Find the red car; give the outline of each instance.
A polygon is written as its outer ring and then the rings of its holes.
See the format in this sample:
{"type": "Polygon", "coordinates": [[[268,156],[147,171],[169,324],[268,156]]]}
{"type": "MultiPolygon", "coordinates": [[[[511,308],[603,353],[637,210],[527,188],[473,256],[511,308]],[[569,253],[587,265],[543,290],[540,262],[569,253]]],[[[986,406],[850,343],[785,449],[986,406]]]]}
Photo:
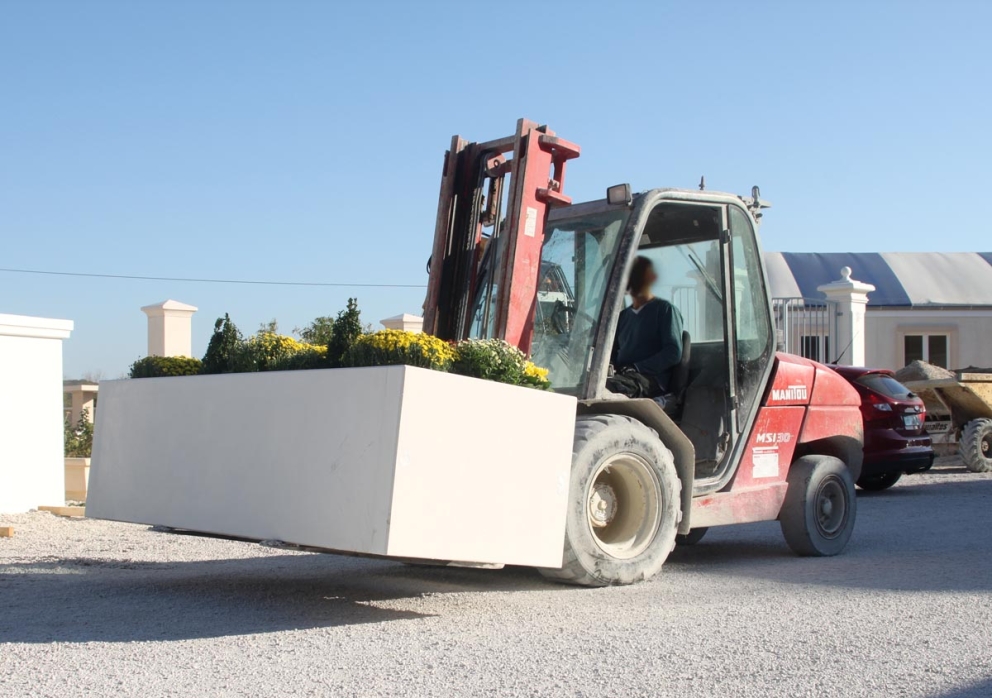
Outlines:
{"type": "Polygon", "coordinates": [[[856,484],[863,489],[876,491],[890,488],[904,475],[929,469],[933,465],[934,455],[931,438],[924,429],[925,407],[922,400],[895,379],[892,371],[884,369],[873,369],[837,365],[831,367],[850,382],[857,390],[862,400],[861,410],[864,424],[864,459],[862,472],[856,484]]]}

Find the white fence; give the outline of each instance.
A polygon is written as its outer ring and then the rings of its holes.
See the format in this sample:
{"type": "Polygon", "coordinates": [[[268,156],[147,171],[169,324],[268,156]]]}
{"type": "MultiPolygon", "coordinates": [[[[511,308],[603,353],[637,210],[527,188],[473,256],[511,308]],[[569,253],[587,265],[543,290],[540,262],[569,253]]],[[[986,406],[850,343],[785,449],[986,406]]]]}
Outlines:
{"type": "Polygon", "coordinates": [[[838,303],[829,300],[795,297],[791,298],[772,298],[772,304],[778,350],[826,363],[835,362],[840,354],[847,348],[837,346],[837,333],[838,303]]]}

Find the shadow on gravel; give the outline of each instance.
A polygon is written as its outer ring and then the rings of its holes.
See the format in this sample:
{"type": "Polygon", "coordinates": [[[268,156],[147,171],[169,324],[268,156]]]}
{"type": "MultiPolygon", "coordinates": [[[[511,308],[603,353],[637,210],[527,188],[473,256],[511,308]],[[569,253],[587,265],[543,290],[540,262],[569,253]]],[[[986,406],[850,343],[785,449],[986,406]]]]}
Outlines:
{"type": "Polygon", "coordinates": [[[953,689],[951,692],[938,694],[935,698],[987,698],[992,695],[992,679],[982,681],[963,688],[953,689]]]}
{"type": "Polygon", "coordinates": [[[894,591],[961,592],[992,592],[992,558],[989,554],[988,532],[992,529],[992,479],[911,483],[880,493],[859,496],[856,528],[846,550],[839,556],[827,558],[801,558],[791,554],[776,522],[712,529],[697,546],[675,549],[670,560],[671,567],[689,569],[696,574],[759,579],[780,583],[894,591]]]}
{"type": "Polygon", "coordinates": [[[519,569],[491,570],[409,567],[389,562],[313,554],[309,555],[281,555],[245,559],[166,563],[117,561],[86,558],[46,559],[0,566],[0,643],[171,641],[429,618],[415,609],[424,596],[472,591],[507,591],[550,588],[534,571],[519,569]]]}

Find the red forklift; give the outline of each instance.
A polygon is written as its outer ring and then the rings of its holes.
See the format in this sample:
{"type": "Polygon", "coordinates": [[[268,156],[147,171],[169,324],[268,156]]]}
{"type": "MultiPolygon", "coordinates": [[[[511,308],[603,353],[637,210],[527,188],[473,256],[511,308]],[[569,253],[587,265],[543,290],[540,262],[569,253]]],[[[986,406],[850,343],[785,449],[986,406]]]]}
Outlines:
{"type": "Polygon", "coordinates": [[[775,331],[757,231],[764,207],[756,186],[748,198],[706,190],[656,189],[634,194],[626,183],[608,188],[605,199],[574,205],[564,191],[566,166],[581,150],[542,125],[521,119],[513,136],[486,142],[471,142],[456,136],[445,156],[423,329],[443,339],[498,338],[515,345],[548,370],[553,389],[578,398],[562,568],[541,570],[549,578],[589,586],[631,584],[657,574],[675,544],[694,544],[713,526],[779,519],[786,542],[799,555],[828,556],[842,552],[852,533],[856,516],[855,484],[861,469],[863,432],[859,396],[845,380],[822,364],[776,351],[775,331]],[[607,389],[611,351],[631,265],[637,256],[649,257],[662,277],[655,291],[678,308],[684,319],[683,351],[664,402],[615,394],[607,389]]]}

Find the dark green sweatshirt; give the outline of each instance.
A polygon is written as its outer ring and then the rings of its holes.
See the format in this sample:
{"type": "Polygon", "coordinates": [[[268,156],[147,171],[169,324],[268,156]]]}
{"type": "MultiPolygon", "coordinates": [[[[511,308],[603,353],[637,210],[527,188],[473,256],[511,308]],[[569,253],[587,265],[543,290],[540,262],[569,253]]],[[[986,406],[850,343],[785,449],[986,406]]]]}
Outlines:
{"type": "Polygon", "coordinates": [[[620,313],[612,355],[612,363],[617,367],[632,365],[638,372],[656,379],[664,391],[668,388],[672,368],[680,362],[682,354],[683,319],[679,310],[666,300],[654,298],[636,311],[632,307],[627,307],[620,313]]]}

